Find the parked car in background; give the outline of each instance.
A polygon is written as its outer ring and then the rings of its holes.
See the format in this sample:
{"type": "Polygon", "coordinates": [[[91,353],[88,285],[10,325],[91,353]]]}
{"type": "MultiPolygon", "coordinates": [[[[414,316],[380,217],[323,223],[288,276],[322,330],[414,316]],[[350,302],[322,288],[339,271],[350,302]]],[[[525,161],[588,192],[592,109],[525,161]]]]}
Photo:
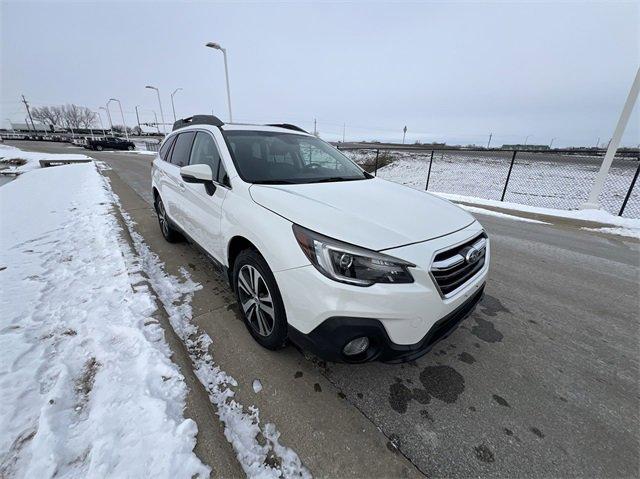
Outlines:
{"type": "Polygon", "coordinates": [[[249,332],[260,345],[273,350],[282,347],[288,339],[326,359],[355,363],[373,360],[408,361],[423,355],[438,341],[450,334],[472,311],[483,294],[490,258],[489,240],[482,226],[469,213],[442,198],[370,175],[334,147],[293,125],[253,125],[225,124],[215,117],[201,115],[176,122],[173,132],[165,139],[152,167],[152,189],[161,232],[170,243],[184,236],[194,241],[227,275],[249,332]]]}
{"type": "Polygon", "coordinates": [[[86,143],[85,148],[98,151],[107,150],[134,150],[135,146],[133,142],[121,138],[115,137],[105,137],[103,138],[88,138],[86,143]]]}

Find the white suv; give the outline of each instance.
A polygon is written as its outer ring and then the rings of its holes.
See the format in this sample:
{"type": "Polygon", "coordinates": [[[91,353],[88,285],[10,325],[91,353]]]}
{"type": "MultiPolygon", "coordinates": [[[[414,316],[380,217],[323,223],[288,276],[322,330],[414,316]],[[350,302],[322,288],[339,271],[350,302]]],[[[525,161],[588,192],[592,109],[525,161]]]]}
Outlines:
{"type": "Polygon", "coordinates": [[[289,340],[327,360],[353,362],[373,360],[400,361],[415,359],[428,351],[434,343],[451,333],[481,299],[489,265],[489,241],[481,225],[467,212],[441,198],[371,176],[329,144],[292,125],[255,125],[223,124],[217,117],[201,115],[176,122],[153,163],[152,176],[153,195],[163,236],[172,243],[184,236],[197,245],[223,270],[234,290],[249,333],[264,347],[277,350],[289,340]]]}

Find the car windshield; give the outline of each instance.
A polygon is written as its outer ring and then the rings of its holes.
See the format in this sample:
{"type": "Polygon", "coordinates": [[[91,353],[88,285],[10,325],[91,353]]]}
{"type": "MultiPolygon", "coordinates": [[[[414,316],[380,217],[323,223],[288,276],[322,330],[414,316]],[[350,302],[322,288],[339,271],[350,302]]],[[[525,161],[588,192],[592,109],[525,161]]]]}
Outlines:
{"type": "Polygon", "coordinates": [[[371,178],[353,162],[337,150],[318,138],[297,134],[263,131],[231,130],[224,133],[233,155],[240,176],[247,182],[267,184],[291,184],[362,180],[371,178]]]}

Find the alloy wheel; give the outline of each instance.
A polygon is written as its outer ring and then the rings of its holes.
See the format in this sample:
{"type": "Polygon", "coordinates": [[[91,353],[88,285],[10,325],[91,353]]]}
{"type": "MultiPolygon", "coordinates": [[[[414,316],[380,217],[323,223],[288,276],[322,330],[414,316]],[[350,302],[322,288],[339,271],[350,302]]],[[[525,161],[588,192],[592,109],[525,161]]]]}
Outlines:
{"type": "Polygon", "coordinates": [[[255,267],[247,264],[242,267],[239,272],[237,286],[240,300],[240,304],[249,323],[256,333],[265,337],[270,335],[273,331],[275,323],[274,310],[274,305],[271,294],[263,277],[255,267]]]}
{"type": "Polygon", "coordinates": [[[167,220],[166,216],[166,212],[162,201],[158,199],[157,210],[158,218],[163,235],[166,237],[169,235],[169,229],[167,220]]]}

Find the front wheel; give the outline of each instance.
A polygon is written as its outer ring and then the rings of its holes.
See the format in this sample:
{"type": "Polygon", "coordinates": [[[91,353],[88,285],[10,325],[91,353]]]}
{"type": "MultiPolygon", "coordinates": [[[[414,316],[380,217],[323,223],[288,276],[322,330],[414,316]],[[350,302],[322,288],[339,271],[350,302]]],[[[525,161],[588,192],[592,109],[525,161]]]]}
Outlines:
{"type": "Polygon", "coordinates": [[[163,236],[168,242],[173,243],[180,241],[180,234],[171,226],[164,204],[159,196],[158,196],[156,200],[156,210],[161,231],[163,236]]]}
{"type": "Polygon", "coordinates": [[[98,151],[102,151],[103,149],[104,148],[100,145],[98,145],[94,148],[98,151]]]}
{"type": "Polygon", "coordinates": [[[134,146],[130,145],[126,148],[130,151],[133,151],[134,150],[134,146]]]}
{"type": "Polygon", "coordinates": [[[246,326],[252,336],[259,344],[268,349],[275,350],[285,346],[287,337],[287,322],[284,307],[278,287],[272,272],[263,257],[256,250],[244,250],[238,256],[234,264],[234,287],[238,304],[246,326]]]}

